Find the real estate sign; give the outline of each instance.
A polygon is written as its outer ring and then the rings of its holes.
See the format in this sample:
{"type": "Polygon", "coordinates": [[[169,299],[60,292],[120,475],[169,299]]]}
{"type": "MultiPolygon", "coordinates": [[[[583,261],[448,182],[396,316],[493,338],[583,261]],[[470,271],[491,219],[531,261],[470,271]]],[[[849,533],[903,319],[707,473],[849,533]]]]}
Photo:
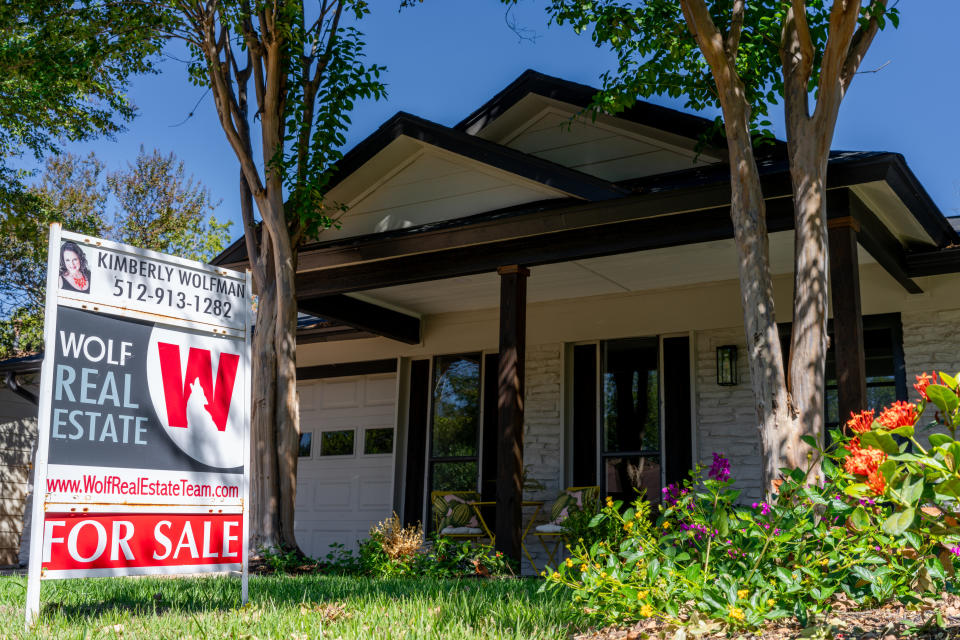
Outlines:
{"type": "Polygon", "coordinates": [[[50,230],[45,325],[45,349],[41,378],[27,603],[28,626],[39,612],[39,579],[241,570],[243,577],[243,597],[246,601],[248,517],[251,287],[249,275],[61,230],[56,224],[50,230]]]}

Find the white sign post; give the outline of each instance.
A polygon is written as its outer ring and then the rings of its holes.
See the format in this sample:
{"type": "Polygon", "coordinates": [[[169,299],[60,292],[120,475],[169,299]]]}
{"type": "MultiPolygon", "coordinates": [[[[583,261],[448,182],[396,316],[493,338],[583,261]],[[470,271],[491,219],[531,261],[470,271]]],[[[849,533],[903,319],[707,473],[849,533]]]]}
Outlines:
{"type": "Polygon", "coordinates": [[[39,614],[40,580],[77,577],[242,571],[242,600],[246,603],[248,591],[250,353],[252,296],[250,275],[61,230],[55,223],[50,230],[44,336],[45,348],[41,373],[26,613],[28,629],[39,614]]]}

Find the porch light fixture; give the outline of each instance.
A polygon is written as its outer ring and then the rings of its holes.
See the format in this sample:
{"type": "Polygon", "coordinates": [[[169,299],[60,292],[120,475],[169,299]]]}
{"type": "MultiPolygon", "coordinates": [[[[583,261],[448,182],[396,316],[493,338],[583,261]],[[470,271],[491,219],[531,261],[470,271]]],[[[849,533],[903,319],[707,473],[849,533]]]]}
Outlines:
{"type": "Polygon", "coordinates": [[[721,386],[734,386],[738,384],[737,367],[737,347],[734,345],[725,345],[717,347],[717,384],[721,386]]]}

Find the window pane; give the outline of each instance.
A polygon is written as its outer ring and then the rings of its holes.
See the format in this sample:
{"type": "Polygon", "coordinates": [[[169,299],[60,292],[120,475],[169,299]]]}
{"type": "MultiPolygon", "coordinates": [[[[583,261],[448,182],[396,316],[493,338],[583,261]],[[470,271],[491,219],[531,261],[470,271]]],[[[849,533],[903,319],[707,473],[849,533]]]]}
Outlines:
{"type": "Polygon", "coordinates": [[[875,410],[879,413],[882,408],[896,401],[896,388],[894,383],[889,385],[875,386],[869,386],[867,389],[867,400],[868,408],[875,410]]]}
{"type": "Polygon", "coordinates": [[[432,457],[477,456],[478,430],[480,407],[480,355],[465,355],[461,356],[442,356],[436,358],[433,393],[432,457]]]}
{"type": "Polygon", "coordinates": [[[322,433],[320,456],[352,455],[354,452],[354,430],[344,430],[342,431],[328,431],[322,433]]]}
{"type": "Polygon", "coordinates": [[[661,495],[661,471],[660,456],[656,455],[642,456],[605,457],[605,471],[606,493],[615,499],[632,502],[637,494],[635,490],[645,490],[645,497],[652,504],[659,504],[661,495]]]}
{"type": "Polygon", "coordinates": [[[307,432],[305,433],[301,433],[299,443],[299,457],[309,457],[311,452],[312,433],[307,432]]]}
{"type": "Polygon", "coordinates": [[[433,464],[432,485],[432,490],[453,491],[475,491],[477,487],[478,464],[474,461],[467,462],[438,462],[433,464]]]}
{"type": "Polygon", "coordinates": [[[379,428],[377,429],[369,429],[365,430],[364,445],[364,454],[370,455],[375,454],[388,454],[393,452],[393,438],[394,430],[391,428],[379,428]]]}
{"type": "Polygon", "coordinates": [[[660,450],[658,348],[656,340],[632,339],[609,341],[605,345],[603,384],[603,408],[604,452],[656,451],[660,450]]]}

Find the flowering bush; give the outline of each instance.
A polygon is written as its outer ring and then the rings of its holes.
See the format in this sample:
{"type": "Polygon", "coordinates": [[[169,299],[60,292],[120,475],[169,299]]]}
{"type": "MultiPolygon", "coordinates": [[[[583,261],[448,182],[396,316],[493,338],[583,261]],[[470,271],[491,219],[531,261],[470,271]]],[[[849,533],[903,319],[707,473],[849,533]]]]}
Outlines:
{"type": "Polygon", "coordinates": [[[852,416],[847,426],[851,436],[833,430],[831,447],[824,451],[811,437],[805,440],[819,452],[808,469],[784,470],[784,480],[772,499],[739,506],[740,491],[733,489],[729,461],[717,452],[709,469],[698,467],[682,485],[663,488],[661,511],[656,516],[642,496],[628,508],[611,498],[589,524],[615,533],[597,541],[580,538],[568,547],[571,556],[557,569],[548,569],[545,588],[570,588],[583,611],[605,623],[654,617],[678,625],[707,617],[737,628],[756,628],[773,619],[796,615],[804,624],[810,615],[827,611],[836,599],[845,599],[864,607],[875,606],[895,598],[907,603],[944,591],[960,551],[957,507],[960,496],[960,444],[953,438],[960,421],[960,399],[956,379],[941,374],[938,379],[928,376],[917,383],[923,398],[919,404],[897,402],[879,413],[865,412],[852,416]],[[929,449],[919,445],[914,431],[927,402],[937,406],[939,420],[952,434],[931,434],[929,449]]]}

